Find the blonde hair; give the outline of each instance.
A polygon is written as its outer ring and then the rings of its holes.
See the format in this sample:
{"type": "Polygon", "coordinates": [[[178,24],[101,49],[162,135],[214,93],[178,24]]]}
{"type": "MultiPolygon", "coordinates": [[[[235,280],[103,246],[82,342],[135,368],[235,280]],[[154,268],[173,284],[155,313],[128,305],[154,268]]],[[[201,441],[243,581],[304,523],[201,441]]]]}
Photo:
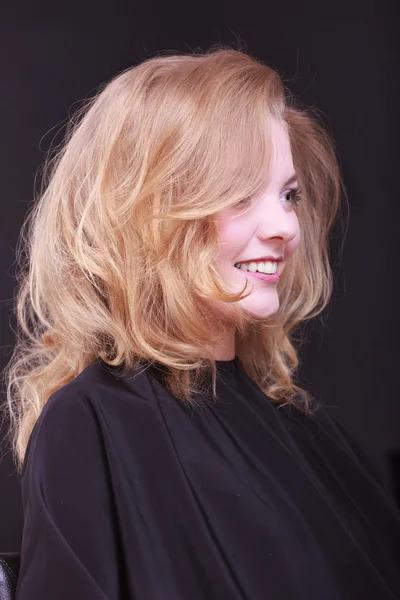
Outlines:
{"type": "Polygon", "coordinates": [[[52,158],[46,157],[41,193],[23,224],[18,250],[16,313],[18,326],[15,350],[3,374],[7,384],[7,415],[10,419],[9,434],[17,467],[21,469],[31,431],[50,395],[69,382],[98,357],[111,366],[122,366],[124,374],[138,366],[159,362],[165,370],[165,386],[180,400],[195,404],[203,374],[211,372],[214,399],[216,371],[212,351],[225,327],[235,324],[236,352],[246,373],[273,402],[292,405],[309,414],[313,411],[310,395],[294,382],[299,360],[292,333],[301,322],[322,312],[331,297],[333,279],[328,256],[329,233],[339,211],[342,183],[332,139],[311,109],[300,108],[288,93],[278,73],[245,52],[220,45],[202,53],[153,57],[118,74],[78,111],[68,125],[65,142],[52,158]],[[264,322],[254,322],[237,301],[247,296],[246,288],[236,295],[225,289],[213,264],[218,240],[215,214],[257,191],[264,181],[266,158],[270,153],[269,125],[274,117],[286,124],[302,197],[297,209],[303,241],[289,261],[278,285],[281,308],[264,322]]]}

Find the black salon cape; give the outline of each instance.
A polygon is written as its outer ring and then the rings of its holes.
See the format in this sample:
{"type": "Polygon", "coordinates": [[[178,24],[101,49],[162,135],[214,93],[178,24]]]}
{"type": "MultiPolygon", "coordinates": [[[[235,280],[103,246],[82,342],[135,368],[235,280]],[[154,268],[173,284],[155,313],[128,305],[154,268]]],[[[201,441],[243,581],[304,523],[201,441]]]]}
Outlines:
{"type": "Polygon", "coordinates": [[[390,600],[400,599],[400,512],[358,443],[321,406],[314,417],[305,417],[296,409],[277,408],[243,371],[239,358],[217,362],[220,400],[193,411],[169,394],[150,371],[137,369],[124,378],[98,358],[74,380],[51,395],[30,438],[22,481],[24,526],[17,600],[390,600]]]}

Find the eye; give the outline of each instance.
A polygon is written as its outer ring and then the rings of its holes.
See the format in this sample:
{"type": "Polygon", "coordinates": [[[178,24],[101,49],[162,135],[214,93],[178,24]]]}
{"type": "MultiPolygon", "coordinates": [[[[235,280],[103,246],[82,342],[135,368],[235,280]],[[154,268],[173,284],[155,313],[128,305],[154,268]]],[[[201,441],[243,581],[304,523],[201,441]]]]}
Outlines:
{"type": "MultiPolygon", "coordinates": [[[[301,192],[299,187],[288,190],[284,195],[285,197],[292,206],[296,207],[301,198],[301,192]]],[[[243,199],[236,203],[233,207],[234,210],[237,210],[247,208],[251,204],[252,200],[252,195],[243,199]]]]}
{"type": "Polygon", "coordinates": [[[289,201],[293,206],[297,206],[301,198],[301,194],[299,186],[295,188],[293,188],[285,193],[285,196],[286,200],[289,196],[289,201]]]}

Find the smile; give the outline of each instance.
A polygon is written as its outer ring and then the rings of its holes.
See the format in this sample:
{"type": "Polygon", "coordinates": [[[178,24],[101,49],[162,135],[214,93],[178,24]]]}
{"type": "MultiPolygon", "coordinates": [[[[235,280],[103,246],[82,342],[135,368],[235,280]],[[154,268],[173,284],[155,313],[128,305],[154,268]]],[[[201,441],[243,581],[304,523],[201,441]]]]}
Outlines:
{"type": "Polygon", "coordinates": [[[240,268],[238,270],[244,271],[246,276],[249,276],[258,279],[267,283],[274,283],[278,282],[279,278],[279,274],[278,272],[272,273],[265,273],[257,271],[253,272],[249,270],[240,268]]]}

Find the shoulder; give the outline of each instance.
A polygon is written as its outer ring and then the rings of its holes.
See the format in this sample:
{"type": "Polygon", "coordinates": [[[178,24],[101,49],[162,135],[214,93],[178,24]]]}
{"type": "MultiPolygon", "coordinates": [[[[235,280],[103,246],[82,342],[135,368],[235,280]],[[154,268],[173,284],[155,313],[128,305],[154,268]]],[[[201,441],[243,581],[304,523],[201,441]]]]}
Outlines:
{"type": "Polygon", "coordinates": [[[365,451],[362,446],[352,433],[347,430],[325,405],[323,401],[312,398],[312,413],[306,413],[302,411],[293,410],[293,407],[289,406],[288,413],[293,425],[296,426],[299,431],[304,432],[305,438],[318,448],[318,451],[333,455],[338,452],[347,454],[349,458],[357,462],[365,456],[365,451]]]}
{"type": "Polygon", "coordinates": [[[160,391],[144,370],[133,370],[127,375],[121,376],[119,370],[109,366],[99,360],[95,360],[89,365],[72,381],[61,387],[50,396],[43,408],[31,434],[24,462],[24,471],[29,454],[59,454],[72,444],[81,448],[82,451],[90,445],[102,445],[105,437],[121,435],[127,428],[132,435],[140,435],[144,426],[156,429],[160,421],[159,395],[160,391]]]}
{"type": "Polygon", "coordinates": [[[106,364],[100,360],[95,360],[89,365],[72,381],[60,388],[50,396],[43,409],[40,420],[53,421],[57,422],[59,419],[76,420],[83,416],[106,415],[116,410],[151,411],[157,406],[158,391],[147,373],[142,369],[132,369],[127,375],[121,375],[121,371],[106,364]]]}
{"type": "Polygon", "coordinates": [[[322,404],[316,413],[319,429],[323,436],[320,440],[319,448],[320,447],[332,456],[336,456],[340,453],[346,455],[347,464],[355,464],[365,472],[372,476],[383,487],[388,491],[387,483],[385,477],[381,464],[375,455],[371,454],[359,438],[357,434],[342,424],[338,417],[334,415],[322,404]]]}

